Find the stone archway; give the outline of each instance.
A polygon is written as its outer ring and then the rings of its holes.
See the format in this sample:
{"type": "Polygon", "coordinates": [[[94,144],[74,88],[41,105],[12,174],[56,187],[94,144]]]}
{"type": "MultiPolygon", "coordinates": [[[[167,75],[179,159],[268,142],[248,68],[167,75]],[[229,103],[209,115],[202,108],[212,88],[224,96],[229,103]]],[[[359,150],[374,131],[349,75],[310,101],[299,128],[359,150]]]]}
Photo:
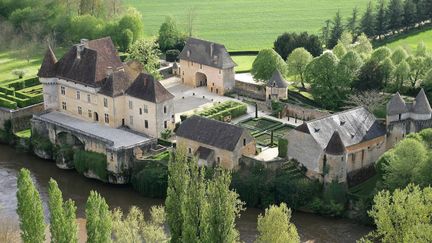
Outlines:
{"type": "Polygon", "coordinates": [[[74,154],[76,150],[84,150],[85,146],[84,142],[82,141],[76,136],[69,132],[62,132],[57,133],[56,140],[56,151],[55,156],[56,164],[59,168],[66,169],[74,169],[74,154]]]}
{"type": "Polygon", "coordinates": [[[199,72],[198,71],[195,75],[195,79],[196,87],[207,86],[207,78],[206,74],[199,72]]]}

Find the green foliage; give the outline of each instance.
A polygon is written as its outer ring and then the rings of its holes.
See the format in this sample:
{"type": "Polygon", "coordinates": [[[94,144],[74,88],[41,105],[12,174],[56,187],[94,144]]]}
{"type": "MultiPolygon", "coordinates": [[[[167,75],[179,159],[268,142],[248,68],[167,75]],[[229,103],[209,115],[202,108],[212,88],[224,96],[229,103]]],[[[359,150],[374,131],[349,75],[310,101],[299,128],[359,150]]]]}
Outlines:
{"type": "Polygon", "coordinates": [[[119,47],[121,51],[127,51],[132,43],[133,43],[133,33],[130,29],[126,29],[121,32],[121,34],[120,38],[118,41],[119,47]]]}
{"type": "Polygon", "coordinates": [[[368,237],[374,239],[380,239],[380,242],[432,242],[432,236],[431,232],[432,227],[431,223],[432,207],[432,188],[428,187],[422,189],[410,183],[405,189],[397,189],[393,192],[386,191],[382,191],[377,194],[374,199],[374,204],[371,211],[368,212],[374,220],[377,229],[368,237]]]}
{"type": "Polygon", "coordinates": [[[247,110],[247,106],[244,104],[239,102],[233,101],[224,101],[224,102],[216,104],[214,106],[206,108],[196,114],[210,119],[220,120],[218,121],[224,121],[224,117],[231,116],[231,118],[235,118],[240,116],[246,114],[247,110]]]}
{"type": "Polygon", "coordinates": [[[87,172],[91,172],[98,176],[99,178],[100,179],[105,181],[108,179],[107,168],[107,164],[106,155],[99,153],[88,151],[79,150],[81,151],[75,151],[73,159],[75,168],[78,172],[82,174],[87,172]]]}
{"type": "Polygon", "coordinates": [[[133,33],[133,35],[132,42],[136,42],[138,40],[142,37],[144,28],[141,13],[136,10],[136,9],[132,8],[128,8],[125,15],[120,19],[118,24],[121,31],[128,29],[133,33]]]}
{"type": "Polygon", "coordinates": [[[10,144],[13,142],[14,134],[13,136],[12,123],[9,119],[4,122],[3,126],[4,130],[0,129],[0,142],[10,144]]]}
{"type": "Polygon", "coordinates": [[[44,215],[41,198],[32,180],[29,169],[22,168],[19,173],[17,184],[18,189],[17,194],[17,213],[19,217],[20,226],[21,234],[21,238],[24,243],[43,243],[45,240],[45,228],[44,215]]]}
{"type": "Polygon", "coordinates": [[[374,16],[372,4],[373,3],[369,2],[365,12],[362,17],[360,25],[360,30],[368,36],[372,36],[375,34],[374,23],[374,16]]]}
{"type": "Polygon", "coordinates": [[[184,45],[185,38],[184,36],[179,29],[178,30],[177,24],[173,18],[171,17],[166,17],[165,21],[164,21],[160,27],[159,32],[158,41],[161,51],[164,52],[173,49],[180,51],[183,49],[184,45]]]}
{"type": "Polygon", "coordinates": [[[108,206],[104,198],[100,196],[100,194],[92,190],[87,200],[85,212],[86,212],[86,217],[87,243],[98,243],[111,242],[112,223],[112,219],[110,211],[108,206]]]}
{"type": "Polygon", "coordinates": [[[176,49],[172,49],[174,50],[167,50],[166,53],[166,61],[170,62],[174,62],[178,60],[178,57],[180,53],[180,51],[176,49]]]}
{"type": "Polygon", "coordinates": [[[259,234],[256,242],[261,243],[273,242],[276,243],[293,243],[300,242],[300,238],[297,232],[297,230],[294,224],[290,222],[291,216],[291,211],[284,202],[278,206],[272,205],[265,210],[264,216],[260,214],[258,217],[258,226],[257,226],[259,234]]]}
{"type": "Polygon", "coordinates": [[[347,51],[343,44],[342,43],[338,43],[333,49],[334,50],[332,50],[335,55],[340,59],[341,58],[345,55],[347,51]]]}
{"type": "Polygon", "coordinates": [[[304,81],[304,75],[307,65],[311,62],[313,57],[312,56],[306,49],[302,48],[297,48],[292,51],[292,53],[288,56],[287,61],[287,67],[288,73],[289,75],[293,75],[300,78],[300,81],[303,88],[305,88],[304,81]]]}
{"type": "Polygon", "coordinates": [[[48,138],[37,133],[33,133],[35,134],[32,134],[31,141],[33,148],[37,149],[38,150],[45,151],[47,154],[52,155],[53,153],[53,145],[49,139],[50,138],[48,138]]]}
{"type": "Polygon", "coordinates": [[[333,25],[330,33],[330,37],[326,44],[326,47],[330,49],[334,48],[337,44],[338,41],[341,37],[344,30],[344,27],[342,23],[342,19],[340,13],[340,11],[337,11],[332,23],[333,25]]]}
{"type": "Polygon", "coordinates": [[[144,66],[144,70],[152,75],[157,79],[160,79],[161,76],[158,71],[159,65],[159,58],[160,52],[158,44],[155,40],[148,40],[140,39],[135,42],[130,48],[130,54],[126,60],[135,60],[139,62],[144,66]]]}
{"type": "Polygon", "coordinates": [[[161,132],[161,138],[167,140],[170,136],[171,138],[172,132],[170,129],[165,129],[165,130],[161,132]]]}
{"type": "Polygon", "coordinates": [[[278,145],[278,157],[285,158],[287,157],[287,152],[288,140],[283,138],[279,138],[278,145]]]}
{"type": "Polygon", "coordinates": [[[287,57],[296,49],[301,48],[306,50],[314,56],[318,56],[322,53],[323,49],[322,50],[322,45],[317,35],[309,35],[306,31],[299,34],[294,32],[290,33],[285,32],[277,38],[274,44],[274,48],[277,53],[285,60],[287,60],[287,57]]]}
{"type": "Polygon", "coordinates": [[[156,198],[165,198],[167,191],[168,173],[167,166],[163,165],[158,162],[151,162],[147,162],[145,167],[139,170],[139,172],[133,174],[131,179],[131,183],[134,189],[140,193],[147,197],[156,198]]]}
{"type": "Polygon", "coordinates": [[[279,55],[279,54],[272,49],[262,49],[258,54],[252,65],[251,73],[256,80],[262,80],[266,81],[266,80],[270,79],[273,73],[276,69],[280,71],[284,77],[286,73],[286,64],[283,59],[279,55]]]}

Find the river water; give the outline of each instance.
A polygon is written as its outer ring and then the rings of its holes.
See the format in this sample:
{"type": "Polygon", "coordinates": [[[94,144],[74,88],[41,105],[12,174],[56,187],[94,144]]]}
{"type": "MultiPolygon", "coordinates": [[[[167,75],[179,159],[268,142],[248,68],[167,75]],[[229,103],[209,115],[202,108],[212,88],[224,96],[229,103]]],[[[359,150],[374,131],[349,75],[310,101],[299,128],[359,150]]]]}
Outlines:
{"type": "MultiPolygon", "coordinates": [[[[0,222],[5,219],[10,219],[17,223],[16,204],[16,184],[17,174],[20,168],[25,167],[31,171],[44,203],[45,214],[48,215],[47,203],[48,197],[48,182],[51,176],[57,181],[65,199],[71,198],[75,201],[78,208],[77,213],[77,217],[84,217],[85,203],[90,191],[95,190],[105,197],[111,208],[119,207],[126,211],[131,205],[137,205],[147,212],[151,206],[163,204],[163,200],[147,198],[142,196],[137,193],[128,185],[111,185],[83,177],[74,171],[66,171],[57,168],[54,162],[42,160],[32,155],[16,152],[13,148],[4,145],[0,145],[0,222]]],[[[344,219],[333,219],[305,213],[295,212],[292,219],[297,228],[303,242],[354,242],[370,231],[371,229],[367,227],[355,224],[354,222],[344,219]]],[[[256,209],[250,208],[245,211],[237,222],[237,227],[240,231],[241,239],[246,242],[254,242],[257,233],[256,228],[257,216],[263,211],[256,209]]]]}

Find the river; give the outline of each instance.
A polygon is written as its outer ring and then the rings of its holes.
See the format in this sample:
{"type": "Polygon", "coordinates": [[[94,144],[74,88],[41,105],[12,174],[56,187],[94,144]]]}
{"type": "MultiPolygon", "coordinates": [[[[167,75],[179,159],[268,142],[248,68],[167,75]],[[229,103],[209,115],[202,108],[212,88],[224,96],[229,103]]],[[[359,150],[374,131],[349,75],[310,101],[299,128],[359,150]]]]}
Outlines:
{"type": "MultiPolygon", "coordinates": [[[[115,185],[105,184],[101,182],[83,177],[74,171],[66,171],[57,168],[54,162],[42,160],[32,155],[16,152],[13,148],[4,145],[0,145],[0,222],[4,219],[9,218],[17,223],[16,204],[16,184],[17,174],[20,168],[25,167],[30,170],[41,195],[44,204],[45,214],[48,215],[47,203],[48,199],[48,182],[51,176],[57,181],[65,199],[71,198],[75,201],[78,208],[77,213],[77,217],[84,217],[85,203],[90,191],[95,190],[104,196],[111,208],[119,207],[126,211],[131,205],[137,205],[147,212],[151,206],[163,204],[163,200],[147,198],[140,195],[127,185],[115,185]]],[[[294,212],[292,220],[296,226],[301,237],[302,242],[354,242],[372,229],[356,224],[352,221],[345,219],[333,219],[305,213],[294,212]]],[[[242,240],[246,242],[254,242],[257,233],[256,226],[257,217],[263,210],[250,208],[243,212],[237,224],[242,240]]]]}

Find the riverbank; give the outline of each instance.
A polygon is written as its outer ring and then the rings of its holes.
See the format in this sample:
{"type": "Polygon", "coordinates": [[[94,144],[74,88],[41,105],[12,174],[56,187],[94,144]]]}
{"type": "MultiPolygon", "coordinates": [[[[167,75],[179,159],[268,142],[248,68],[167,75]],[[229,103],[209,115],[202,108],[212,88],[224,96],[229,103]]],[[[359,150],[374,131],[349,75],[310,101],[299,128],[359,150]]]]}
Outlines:
{"type": "MultiPolygon", "coordinates": [[[[164,200],[143,197],[133,190],[131,186],[127,185],[113,185],[86,178],[80,175],[75,170],[62,170],[56,167],[55,162],[40,159],[30,154],[21,153],[6,145],[0,145],[0,185],[0,201],[1,207],[0,214],[0,218],[9,217],[18,223],[18,218],[16,212],[16,177],[19,169],[23,167],[28,168],[31,172],[42,198],[46,217],[48,217],[48,210],[47,206],[48,196],[48,182],[51,177],[57,181],[65,199],[70,198],[76,202],[78,218],[83,218],[85,214],[85,204],[90,190],[95,190],[105,197],[111,208],[119,207],[124,210],[128,210],[132,205],[136,205],[143,209],[147,214],[151,206],[164,204],[164,200]]],[[[370,231],[371,228],[356,224],[352,220],[327,218],[312,214],[294,212],[292,220],[298,229],[302,242],[354,242],[370,231]]],[[[237,227],[240,233],[241,240],[247,242],[254,242],[257,233],[256,228],[257,216],[264,211],[258,209],[248,208],[237,221],[237,227]]]]}

